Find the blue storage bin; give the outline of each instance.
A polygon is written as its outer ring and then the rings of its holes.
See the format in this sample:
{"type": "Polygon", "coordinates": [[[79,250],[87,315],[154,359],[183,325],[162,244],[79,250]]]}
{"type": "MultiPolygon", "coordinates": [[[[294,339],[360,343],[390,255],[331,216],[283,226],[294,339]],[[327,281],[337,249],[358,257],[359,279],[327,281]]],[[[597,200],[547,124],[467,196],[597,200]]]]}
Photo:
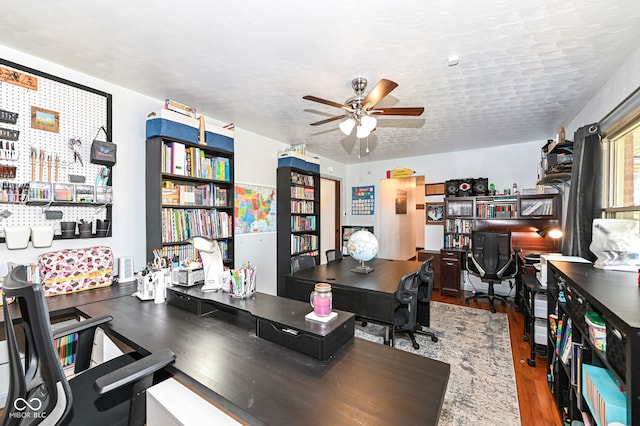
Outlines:
{"type": "Polygon", "coordinates": [[[320,168],[319,164],[312,163],[308,162],[296,157],[286,157],[278,159],[278,167],[293,167],[302,170],[310,172],[318,173],[320,172],[320,168]]]}
{"type": "MultiPolygon", "coordinates": [[[[195,144],[199,143],[199,121],[195,119],[167,110],[161,110],[154,113],[152,117],[148,118],[146,122],[146,138],[149,139],[156,137],[165,137],[181,141],[195,144]]],[[[221,128],[219,132],[208,130],[205,131],[205,142],[207,146],[229,152],[234,152],[234,139],[231,132],[221,128]]]]}

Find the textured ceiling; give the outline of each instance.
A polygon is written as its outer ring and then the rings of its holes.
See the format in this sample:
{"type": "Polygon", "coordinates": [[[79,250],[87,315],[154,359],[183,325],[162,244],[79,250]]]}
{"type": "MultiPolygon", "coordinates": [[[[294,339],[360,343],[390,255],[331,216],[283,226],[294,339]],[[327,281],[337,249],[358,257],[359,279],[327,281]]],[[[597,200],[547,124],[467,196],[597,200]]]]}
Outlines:
{"type": "Polygon", "coordinates": [[[18,2],[4,2],[0,19],[0,44],[37,56],[159,99],[171,98],[193,106],[205,115],[287,143],[307,143],[307,150],[342,163],[364,162],[549,139],[578,112],[640,40],[640,0],[602,1],[598,0],[402,1],[259,1],[189,1],[111,0],[107,2],[80,0],[48,1],[25,0],[18,2]],[[425,107],[425,113],[418,118],[380,117],[376,131],[360,147],[355,136],[346,137],[338,130],[338,121],[313,127],[308,124],[341,113],[338,109],[301,99],[303,95],[312,95],[342,103],[353,94],[350,81],[358,75],[369,79],[369,89],[383,77],[400,84],[379,106],[394,107],[425,107]],[[459,55],[460,65],[448,67],[448,56],[459,55]]]}

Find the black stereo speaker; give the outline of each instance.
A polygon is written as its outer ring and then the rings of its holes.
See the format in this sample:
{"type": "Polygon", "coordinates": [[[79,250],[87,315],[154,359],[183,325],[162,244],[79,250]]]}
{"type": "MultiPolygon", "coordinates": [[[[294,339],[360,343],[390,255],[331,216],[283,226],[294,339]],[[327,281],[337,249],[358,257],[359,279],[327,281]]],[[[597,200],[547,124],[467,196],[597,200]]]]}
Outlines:
{"type": "Polygon", "coordinates": [[[471,196],[472,194],[474,183],[475,180],[471,178],[467,178],[465,179],[459,180],[458,191],[457,196],[460,197],[471,196]]]}
{"type": "Polygon", "coordinates": [[[448,197],[452,197],[457,196],[458,191],[459,181],[454,179],[455,180],[447,180],[445,183],[445,195],[448,197]]]}
{"type": "Polygon", "coordinates": [[[474,194],[477,195],[488,195],[488,178],[476,178],[478,179],[474,179],[473,190],[474,194]]]}

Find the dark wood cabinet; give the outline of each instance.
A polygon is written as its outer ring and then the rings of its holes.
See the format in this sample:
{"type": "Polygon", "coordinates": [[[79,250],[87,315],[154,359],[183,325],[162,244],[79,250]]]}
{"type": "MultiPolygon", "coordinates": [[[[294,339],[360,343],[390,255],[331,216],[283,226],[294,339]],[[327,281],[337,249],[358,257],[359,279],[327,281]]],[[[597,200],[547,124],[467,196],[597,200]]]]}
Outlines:
{"type": "Polygon", "coordinates": [[[440,284],[441,294],[451,296],[457,297],[461,295],[460,285],[461,281],[461,274],[463,267],[463,257],[464,251],[456,250],[446,250],[442,249],[440,254],[441,258],[440,265],[440,284]]]}
{"type": "Polygon", "coordinates": [[[440,251],[424,250],[418,251],[417,260],[421,262],[433,257],[432,266],[434,276],[433,277],[433,286],[434,290],[441,288],[441,255],[440,251]]]}

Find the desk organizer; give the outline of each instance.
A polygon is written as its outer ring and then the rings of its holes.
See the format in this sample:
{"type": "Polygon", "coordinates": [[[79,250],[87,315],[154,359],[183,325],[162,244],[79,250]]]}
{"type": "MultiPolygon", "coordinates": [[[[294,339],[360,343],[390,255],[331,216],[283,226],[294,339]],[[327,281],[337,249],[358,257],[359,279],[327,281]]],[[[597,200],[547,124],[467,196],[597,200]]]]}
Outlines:
{"type": "Polygon", "coordinates": [[[53,183],[53,201],[61,201],[70,202],[74,200],[74,185],[70,183],[53,183]]]}

